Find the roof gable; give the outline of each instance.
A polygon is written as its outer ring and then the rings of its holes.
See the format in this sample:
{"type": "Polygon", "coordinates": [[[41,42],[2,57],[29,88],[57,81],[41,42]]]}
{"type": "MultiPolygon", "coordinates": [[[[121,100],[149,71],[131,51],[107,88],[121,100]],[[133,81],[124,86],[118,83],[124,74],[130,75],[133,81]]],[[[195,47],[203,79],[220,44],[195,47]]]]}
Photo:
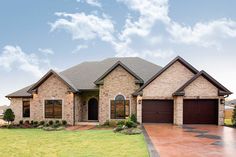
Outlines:
{"type": "Polygon", "coordinates": [[[217,87],[219,91],[218,90],[218,95],[221,96],[233,94],[228,89],[222,85],[207,73],[206,72],[202,70],[203,71],[201,71],[198,73],[192,78],[188,81],[175,92],[172,94],[175,96],[184,96],[185,94],[184,89],[187,87],[194,81],[201,76],[202,76],[212,84],[216,87],[217,87]]]}
{"type": "Polygon", "coordinates": [[[96,85],[103,84],[103,81],[102,80],[116,68],[119,66],[120,66],[124,69],[135,78],[137,79],[137,80],[136,84],[137,83],[143,84],[144,82],[142,78],[141,78],[131,70],[125,65],[120,61],[117,62],[102,75],[94,82],[96,85]]]}
{"type": "Polygon", "coordinates": [[[59,74],[56,72],[52,70],[49,71],[37,82],[29,89],[28,90],[27,92],[30,93],[32,93],[34,89],[35,90],[37,88],[52,75],[54,75],[60,80],[66,84],[72,91],[73,92],[77,92],[77,90],[73,84],[64,76],[60,74],[59,74]]]}
{"type": "Polygon", "coordinates": [[[141,91],[154,80],[158,77],[170,67],[176,62],[178,61],[182,64],[188,69],[195,74],[199,73],[198,72],[198,70],[196,69],[190,64],[182,58],[179,56],[178,56],[170,62],[158,72],[145,83],[141,88],[136,91],[133,95],[137,95],[136,96],[142,93],[141,92],[141,91]]]}

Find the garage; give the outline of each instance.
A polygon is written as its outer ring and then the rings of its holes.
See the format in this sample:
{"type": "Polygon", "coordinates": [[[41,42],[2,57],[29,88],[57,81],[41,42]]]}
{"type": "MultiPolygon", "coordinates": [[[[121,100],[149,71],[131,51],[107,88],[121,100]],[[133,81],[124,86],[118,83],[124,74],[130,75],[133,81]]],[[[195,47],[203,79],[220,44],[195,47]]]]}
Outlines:
{"type": "Polygon", "coordinates": [[[184,100],[183,107],[183,123],[186,124],[218,124],[218,99],[190,99],[188,100],[184,100]]]}
{"type": "Polygon", "coordinates": [[[142,103],[142,122],[145,123],[173,123],[173,100],[143,100],[142,103]]]}

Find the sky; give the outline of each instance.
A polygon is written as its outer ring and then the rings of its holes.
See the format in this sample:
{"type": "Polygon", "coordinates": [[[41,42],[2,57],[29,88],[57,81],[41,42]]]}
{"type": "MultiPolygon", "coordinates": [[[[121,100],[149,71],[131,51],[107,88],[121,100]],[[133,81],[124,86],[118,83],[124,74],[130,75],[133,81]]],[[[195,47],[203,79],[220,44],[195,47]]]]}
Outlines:
{"type": "MultiPolygon", "coordinates": [[[[50,69],[61,71],[85,61],[100,60],[110,57],[118,57],[137,56],[164,67],[170,61],[178,55],[184,58],[199,70],[204,70],[233,92],[236,93],[236,14],[235,5],[236,7],[236,0],[177,0],[77,0],[40,0],[36,1],[28,0],[21,1],[15,0],[2,0],[0,3],[0,105],[9,105],[9,100],[4,96],[10,93],[29,85],[37,81],[50,69]]],[[[236,94],[232,94],[229,98],[236,98],[236,94]]]]}

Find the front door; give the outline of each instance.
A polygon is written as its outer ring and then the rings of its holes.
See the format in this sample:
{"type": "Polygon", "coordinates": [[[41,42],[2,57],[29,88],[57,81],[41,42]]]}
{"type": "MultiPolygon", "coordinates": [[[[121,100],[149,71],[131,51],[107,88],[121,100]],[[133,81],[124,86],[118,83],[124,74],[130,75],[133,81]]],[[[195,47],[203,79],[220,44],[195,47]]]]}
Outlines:
{"type": "Polygon", "coordinates": [[[93,98],[91,98],[88,103],[88,120],[98,120],[98,103],[97,99],[93,98]]]}

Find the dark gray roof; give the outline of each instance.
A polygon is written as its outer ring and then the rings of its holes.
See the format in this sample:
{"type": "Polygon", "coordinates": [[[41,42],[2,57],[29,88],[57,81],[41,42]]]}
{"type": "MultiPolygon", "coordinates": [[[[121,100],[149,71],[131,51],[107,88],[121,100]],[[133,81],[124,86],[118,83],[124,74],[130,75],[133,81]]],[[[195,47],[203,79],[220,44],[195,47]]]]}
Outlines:
{"type": "MultiPolygon", "coordinates": [[[[163,68],[161,67],[138,57],[122,57],[120,58],[110,58],[100,61],[96,61],[84,62],[59,73],[62,78],[63,75],[63,79],[68,81],[75,87],[79,90],[93,90],[99,88],[93,83],[115,64],[120,61],[122,63],[126,66],[134,73],[141,78],[144,82],[144,83],[148,80],[159,71],[163,68]]],[[[27,92],[33,85],[27,87],[13,93],[9,95],[6,96],[8,97],[28,97],[32,95],[27,92]]]]}

